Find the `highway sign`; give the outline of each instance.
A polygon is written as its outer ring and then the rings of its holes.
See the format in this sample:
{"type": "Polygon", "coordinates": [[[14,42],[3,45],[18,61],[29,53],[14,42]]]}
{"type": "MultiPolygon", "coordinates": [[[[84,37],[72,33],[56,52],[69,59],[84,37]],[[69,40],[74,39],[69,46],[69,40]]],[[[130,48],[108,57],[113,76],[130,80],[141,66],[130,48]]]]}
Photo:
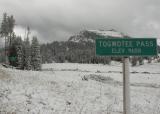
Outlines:
{"type": "Polygon", "coordinates": [[[157,55],[157,42],[156,38],[97,38],[96,41],[96,55],[107,56],[153,56],[157,55]]]}

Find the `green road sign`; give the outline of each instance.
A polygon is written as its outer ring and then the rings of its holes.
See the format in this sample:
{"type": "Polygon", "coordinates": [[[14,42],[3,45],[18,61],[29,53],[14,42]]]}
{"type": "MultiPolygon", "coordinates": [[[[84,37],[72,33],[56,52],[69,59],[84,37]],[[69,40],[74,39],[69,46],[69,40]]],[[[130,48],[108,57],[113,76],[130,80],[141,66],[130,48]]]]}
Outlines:
{"type": "Polygon", "coordinates": [[[107,56],[153,56],[157,55],[157,42],[156,38],[97,38],[96,41],[96,55],[107,56]]]}

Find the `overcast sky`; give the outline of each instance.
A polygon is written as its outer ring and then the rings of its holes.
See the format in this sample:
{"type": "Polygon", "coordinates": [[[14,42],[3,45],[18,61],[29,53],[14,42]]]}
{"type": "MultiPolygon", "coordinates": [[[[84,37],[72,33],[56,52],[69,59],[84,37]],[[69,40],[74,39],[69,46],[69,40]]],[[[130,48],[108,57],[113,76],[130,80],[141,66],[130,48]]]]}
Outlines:
{"type": "Polygon", "coordinates": [[[102,29],[106,30],[111,29],[116,29],[116,30],[124,33],[134,37],[155,37],[160,38],[160,0],[0,0],[0,14],[2,19],[3,12],[7,12],[9,15],[13,14],[16,20],[16,28],[15,30],[17,34],[22,34],[22,37],[25,32],[25,28],[29,25],[31,29],[33,34],[37,35],[41,42],[48,42],[58,40],[58,41],[67,40],[72,35],[76,34],[80,31],[84,29],[102,29]]]}

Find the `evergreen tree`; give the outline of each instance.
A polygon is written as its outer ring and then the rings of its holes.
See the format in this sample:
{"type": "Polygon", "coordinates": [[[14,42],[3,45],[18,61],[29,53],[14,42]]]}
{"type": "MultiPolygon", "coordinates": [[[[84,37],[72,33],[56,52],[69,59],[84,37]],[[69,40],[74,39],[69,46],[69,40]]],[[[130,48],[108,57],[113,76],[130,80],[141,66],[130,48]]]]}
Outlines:
{"type": "Polygon", "coordinates": [[[17,60],[17,66],[19,69],[23,69],[24,67],[23,68],[24,64],[23,60],[24,62],[23,51],[23,43],[21,37],[18,37],[17,40],[17,45],[15,45],[16,52],[17,54],[17,58],[16,56],[17,60]]]}
{"type": "Polygon", "coordinates": [[[32,69],[35,70],[41,70],[41,61],[40,48],[39,41],[38,43],[37,37],[33,37],[31,47],[31,61],[32,69]]]}
{"type": "Polygon", "coordinates": [[[1,25],[1,31],[0,32],[1,36],[6,38],[7,37],[9,32],[7,31],[9,30],[8,27],[8,21],[7,17],[8,19],[7,13],[4,13],[3,15],[3,19],[1,25]]]}
{"type": "Polygon", "coordinates": [[[13,32],[11,36],[12,38],[11,37],[12,41],[13,42],[11,42],[8,54],[9,60],[9,64],[16,67],[17,66],[16,59],[17,55],[16,51],[17,39],[17,38],[14,32],[13,32]]]}
{"type": "Polygon", "coordinates": [[[8,21],[8,36],[9,34],[8,38],[9,48],[11,46],[12,40],[12,35],[15,24],[15,20],[12,14],[10,17],[9,15],[7,19],[8,21]]]}
{"type": "Polygon", "coordinates": [[[3,19],[1,25],[1,29],[0,34],[3,38],[4,36],[5,42],[5,62],[8,63],[7,50],[7,37],[9,32],[7,31],[9,30],[8,27],[8,18],[7,20],[8,16],[7,18],[7,13],[4,13],[3,15],[3,19]]]}
{"type": "Polygon", "coordinates": [[[24,42],[24,69],[29,70],[31,70],[31,51],[29,38],[27,37],[24,42]]]}
{"type": "Polygon", "coordinates": [[[31,70],[31,47],[29,39],[30,29],[31,28],[27,27],[27,31],[26,38],[24,41],[24,51],[23,49],[24,53],[24,69],[29,70],[31,70]]]}
{"type": "Polygon", "coordinates": [[[4,13],[3,15],[3,19],[1,25],[0,34],[3,38],[4,36],[5,42],[5,62],[8,63],[8,58],[9,54],[8,56],[9,53],[7,52],[10,52],[11,42],[13,40],[11,40],[14,27],[15,23],[15,21],[13,15],[9,16],[8,17],[7,13],[4,13]]]}

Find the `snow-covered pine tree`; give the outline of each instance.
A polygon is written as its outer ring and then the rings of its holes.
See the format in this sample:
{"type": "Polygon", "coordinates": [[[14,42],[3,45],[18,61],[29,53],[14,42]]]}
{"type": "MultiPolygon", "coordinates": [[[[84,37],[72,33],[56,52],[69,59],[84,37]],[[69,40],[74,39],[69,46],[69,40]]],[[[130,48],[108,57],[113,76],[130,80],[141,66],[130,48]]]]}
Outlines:
{"type": "Polygon", "coordinates": [[[0,26],[1,30],[0,28],[0,36],[3,37],[4,37],[5,41],[5,60],[6,58],[5,62],[6,64],[10,64],[7,62],[9,62],[8,58],[9,54],[8,56],[9,53],[8,53],[10,50],[11,42],[12,38],[11,40],[13,32],[13,31],[15,24],[15,20],[13,16],[14,15],[8,16],[6,12],[5,14],[4,12],[2,22],[0,26]]]}
{"type": "Polygon", "coordinates": [[[33,37],[31,47],[31,61],[32,69],[35,70],[41,70],[41,61],[40,48],[39,41],[38,43],[37,37],[33,37]]]}
{"type": "Polygon", "coordinates": [[[24,69],[29,70],[31,70],[31,48],[29,38],[27,37],[24,42],[24,69]]]}
{"type": "Polygon", "coordinates": [[[8,32],[9,34],[8,29],[8,17],[7,13],[4,13],[3,15],[3,19],[1,25],[0,29],[1,27],[0,32],[0,36],[3,37],[4,37],[5,45],[5,63],[8,64],[8,60],[7,49],[8,46],[7,43],[8,32]]]}
{"type": "Polygon", "coordinates": [[[23,69],[23,64],[24,66],[23,59],[24,59],[23,56],[23,45],[21,37],[17,37],[17,45],[15,46],[17,55],[17,66],[19,69],[23,69]]]}

